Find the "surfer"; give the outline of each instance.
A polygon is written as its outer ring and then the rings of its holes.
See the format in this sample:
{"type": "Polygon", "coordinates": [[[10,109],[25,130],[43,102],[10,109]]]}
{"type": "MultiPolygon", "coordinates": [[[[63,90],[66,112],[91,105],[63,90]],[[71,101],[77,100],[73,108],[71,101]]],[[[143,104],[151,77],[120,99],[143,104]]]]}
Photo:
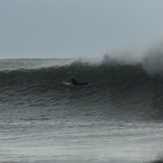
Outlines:
{"type": "Polygon", "coordinates": [[[71,80],[72,84],[70,85],[77,85],[81,86],[89,84],[87,83],[89,82],[82,83],[78,81],[73,78],[71,78],[71,80]]]}

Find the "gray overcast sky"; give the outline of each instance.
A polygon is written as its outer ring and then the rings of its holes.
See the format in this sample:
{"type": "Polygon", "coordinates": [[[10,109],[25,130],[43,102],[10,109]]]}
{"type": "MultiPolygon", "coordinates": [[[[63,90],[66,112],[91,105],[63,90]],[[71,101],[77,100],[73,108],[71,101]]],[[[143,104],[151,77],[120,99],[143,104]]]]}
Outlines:
{"type": "Polygon", "coordinates": [[[84,55],[90,57],[102,55],[110,49],[117,46],[118,47],[125,43],[129,43],[136,40],[162,35],[163,31],[163,0],[0,0],[0,58],[20,58],[33,57],[31,58],[50,57],[56,58],[63,57],[75,57],[84,55]]]}

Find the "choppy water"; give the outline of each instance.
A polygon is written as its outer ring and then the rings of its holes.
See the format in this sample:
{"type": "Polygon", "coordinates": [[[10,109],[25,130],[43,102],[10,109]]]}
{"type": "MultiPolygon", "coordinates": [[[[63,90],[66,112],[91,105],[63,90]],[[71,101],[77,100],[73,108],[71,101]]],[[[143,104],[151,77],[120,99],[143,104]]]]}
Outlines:
{"type": "Polygon", "coordinates": [[[153,62],[148,58],[144,59],[141,63],[124,63],[112,60],[106,57],[101,61],[95,63],[78,61],[71,59],[6,59],[0,60],[0,143],[0,162],[62,162],[115,162],[142,162],[154,159],[157,154],[162,152],[163,142],[163,74],[161,70],[162,62],[153,62]],[[62,82],[71,78],[73,77],[80,81],[92,83],[87,87],[66,87],[62,82]]]}

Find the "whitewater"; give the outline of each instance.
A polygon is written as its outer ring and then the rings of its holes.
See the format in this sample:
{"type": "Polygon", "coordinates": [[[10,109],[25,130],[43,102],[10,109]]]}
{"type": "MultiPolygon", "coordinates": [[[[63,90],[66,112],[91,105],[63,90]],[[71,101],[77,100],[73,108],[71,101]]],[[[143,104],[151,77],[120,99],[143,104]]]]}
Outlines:
{"type": "Polygon", "coordinates": [[[105,55],[101,60],[91,59],[87,60],[77,59],[58,59],[54,58],[48,59],[1,59],[0,62],[0,156],[0,163],[53,163],[51,162],[64,163],[136,163],[149,162],[156,159],[163,153],[163,71],[163,55],[159,53],[152,55],[148,55],[138,62],[118,60],[105,55]],[[87,82],[92,83],[87,87],[70,87],[63,85],[62,81],[66,81],[73,77],[82,82],[87,82]]]}

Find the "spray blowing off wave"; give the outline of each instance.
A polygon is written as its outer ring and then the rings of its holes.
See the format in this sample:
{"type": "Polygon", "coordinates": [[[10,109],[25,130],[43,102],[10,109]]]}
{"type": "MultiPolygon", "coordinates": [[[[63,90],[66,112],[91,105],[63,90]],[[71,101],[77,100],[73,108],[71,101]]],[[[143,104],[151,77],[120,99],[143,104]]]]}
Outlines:
{"type": "Polygon", "coordinates": [[[116,49],[109,52],[107,53],[109,54],[105,55],[103,59],[104,63],[111,63],[112,60],[116,61],[117,63],[121,63],[121,65],[133,65],[140,64],[147,74],[153,75],[158,74],[162,74],[163,70],[163,39],[154,39],[154,41],[149,39],[149,43],[145,40],[138,43],[136,42],[135,44],[128,46],[126,46],[120,49],[116,48],[116,49]]]}

